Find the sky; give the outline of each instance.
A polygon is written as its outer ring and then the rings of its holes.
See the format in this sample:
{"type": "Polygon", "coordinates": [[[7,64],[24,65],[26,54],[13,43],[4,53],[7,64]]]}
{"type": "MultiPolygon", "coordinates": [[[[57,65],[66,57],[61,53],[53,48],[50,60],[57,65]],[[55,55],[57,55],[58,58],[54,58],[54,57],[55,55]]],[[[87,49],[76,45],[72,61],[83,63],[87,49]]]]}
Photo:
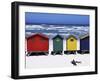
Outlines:
{"type": "Polygon", "coordinates": [[[74,14],[64,14],[50,13],[39,13],[33,12],[35,13],[31,12],[25,12],[25,22],[26,26],[28,24],[53,24],[58,25],[56,24],[67,25],[89,25],[89,15],[82,15],[76,14],[78,15],[74,14]]]}

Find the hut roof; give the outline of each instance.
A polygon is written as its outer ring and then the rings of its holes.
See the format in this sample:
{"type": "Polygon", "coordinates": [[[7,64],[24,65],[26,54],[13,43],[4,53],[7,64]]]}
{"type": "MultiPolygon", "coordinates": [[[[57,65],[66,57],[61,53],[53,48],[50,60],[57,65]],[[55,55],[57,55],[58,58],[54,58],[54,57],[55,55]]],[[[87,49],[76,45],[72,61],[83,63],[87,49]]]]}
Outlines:
{"type": "Polygon", "coordinates": [[[54,39],[58,37],[62,39],[64,38],[60,35],[56,35],[56,36],[52,38],[54,39]]]}
{"type": "Polygon", "coordinates": [[[45,38],[45,39],[49,39],[46,35],[39,33],[32,35],[26,38],[29,39],[35,36],[39,36],[45,38]]]}
{"type": "Polygon", "coordinates": [[[77,39],[74,35],[70,35],[66,38],[69,39],[71,37],[75,38],[77,41],[77,39]]]}
{"type": "Polygon", "coordinates": [[[82,39],[90,36],[88,35],[90,34],[86,34],[81,36],[80,35],[80,39],[82,39]]]}

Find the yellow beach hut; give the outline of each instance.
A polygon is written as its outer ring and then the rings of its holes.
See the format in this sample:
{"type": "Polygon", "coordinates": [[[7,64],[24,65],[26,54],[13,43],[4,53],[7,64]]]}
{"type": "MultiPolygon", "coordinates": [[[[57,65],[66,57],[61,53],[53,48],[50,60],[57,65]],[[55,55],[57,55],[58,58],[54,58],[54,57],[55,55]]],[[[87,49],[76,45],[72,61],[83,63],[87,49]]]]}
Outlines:
{"type": "Polygon", "coordinates": [[[77,49],[77,38],[75,36],[71,35],[67,38],[66,43],[66,50],[69,51],[76,51],[77,49]]]}

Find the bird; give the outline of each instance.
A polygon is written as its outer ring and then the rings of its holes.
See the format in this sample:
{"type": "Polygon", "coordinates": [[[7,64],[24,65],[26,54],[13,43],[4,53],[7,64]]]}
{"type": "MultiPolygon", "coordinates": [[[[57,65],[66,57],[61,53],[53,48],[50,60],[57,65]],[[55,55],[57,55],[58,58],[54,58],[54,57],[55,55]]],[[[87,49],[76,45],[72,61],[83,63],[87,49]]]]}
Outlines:
{"type": "Polygon", "coordinates": [[[70,62],[75,66],[77,66],[77,63],[81,63],[81,61],[75,61],[74,59],[70,62]]]}

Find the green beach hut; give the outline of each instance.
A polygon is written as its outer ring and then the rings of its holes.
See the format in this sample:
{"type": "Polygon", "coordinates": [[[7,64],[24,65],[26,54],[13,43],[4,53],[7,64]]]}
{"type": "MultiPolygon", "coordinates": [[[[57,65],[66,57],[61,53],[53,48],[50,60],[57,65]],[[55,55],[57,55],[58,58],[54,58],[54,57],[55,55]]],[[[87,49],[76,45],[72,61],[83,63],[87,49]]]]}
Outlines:
{"type": "Polygon", "coordinates": [[[63,49],[63,39],[60,35],[56,35],[53,39],[53,50],[51,54],[53,55],[57,55],[56,54],[62,55],[63,49]]]}

